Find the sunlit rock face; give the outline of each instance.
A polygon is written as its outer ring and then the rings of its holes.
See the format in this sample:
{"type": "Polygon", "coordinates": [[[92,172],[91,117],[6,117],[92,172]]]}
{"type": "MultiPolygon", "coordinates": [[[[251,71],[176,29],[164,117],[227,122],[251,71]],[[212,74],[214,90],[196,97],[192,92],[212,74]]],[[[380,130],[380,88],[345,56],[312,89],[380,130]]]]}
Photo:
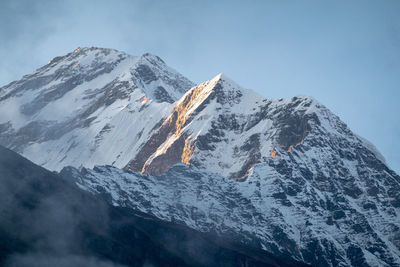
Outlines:
{"type": "Polygon", "coordinates": [[[319,126],[320,122],[315,110],[325,109],[312,98],[304,97],[295,97],[290,99],[270,100],[238,85],[224,75],[219,75],[213,79],[191,89],[176,103],[170,115],[148,140],[133,160],[128,164],[126,168],[133,171],[156,174],[164,172],[177,163],[182,162],[188,165],[190,164],[238,180],[242,180],[246,178],[255,164],[266,161],[270,156],[274,158],[278,152],[281,153],[292,152],[292,149],[301,144],[311,130],[312,125],[319,126]]]}

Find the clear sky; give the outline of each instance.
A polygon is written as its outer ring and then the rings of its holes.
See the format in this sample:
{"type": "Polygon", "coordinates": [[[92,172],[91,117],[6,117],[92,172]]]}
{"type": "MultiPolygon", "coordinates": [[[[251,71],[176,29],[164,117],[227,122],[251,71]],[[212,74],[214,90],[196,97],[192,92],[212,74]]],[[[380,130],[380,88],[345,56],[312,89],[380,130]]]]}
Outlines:
{"type": "Polygon", "coordinates": [[[203,82],[222,72],[243,86],[254,90],[267,97],[275,98],[299,95],[311,95],[336,113],[353,131],[374,143],[384,156],[390,167],[400,173],[400,25],[400,1],[395,0],[375,1],[350,1],[344,0],[328,1],[232,1],[161,1],[115,1],[0,0],[0,86],[17,79],[48,62],[51,58],[68,53],[78,46],[96,46],[113,48],[137,55],[149,52],[157,55],[184,75],[195,82],[203,82]]]}

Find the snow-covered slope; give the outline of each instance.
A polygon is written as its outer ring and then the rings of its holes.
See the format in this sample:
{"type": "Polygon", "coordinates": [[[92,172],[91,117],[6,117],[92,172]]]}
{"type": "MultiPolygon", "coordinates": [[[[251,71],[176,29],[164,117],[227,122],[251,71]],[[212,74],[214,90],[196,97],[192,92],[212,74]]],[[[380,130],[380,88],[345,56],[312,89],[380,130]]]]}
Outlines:
{"type": "Polygon", "coordinates": [[[115,50],[91,47],[78,49],[64,56],[55,58],[46,65],[30,75],[26,75],[20,80],[0,88],[0,144],[19,152],[36,163],[52,170],[59,170],[66,165],[91,167],[97,164],[112,164],[119,167],[125,166],[148,136],[159,121],[168,115],[171,109],[171,103],[180,98],[194,84],[169,67],[158,57],[146,53],[138,58],[115,50]]]}
{"type": "Polygon", "coordinates": [[[114,207],[100,198],[80,189],[69,180],[63,179],[58,175],[30,162],[14,152],[0,146],[0,266],[14,266],[37,267],[51,266],[58,267],[94,266],[99,267],[123,267],[161,266],[176,267],[194,266],[221,267],[265,266],[272,267],[310,267],[308,266],[261,250],[249,249],[229,239],[221,239],[216,236],[199,232],[184,226],[161,220],[153,216],[122,207],[114,207]]]}
{"type": "Polygon", "coordinates": [[[191,89],[176,104],[171,114],[155,132],[127,166],[128,170],[161,176],[144,176],[108,167],[99,167],[93,170],[73,171],[81,187],[93,192],[110,194],[113,204],[127,206],[153,214],[164,220],[177,221],[202,231],[214,231],[235,236],[240,240],[280,255],[286,255],[316,266],[400,266],[400,177],[387,167],[381,155],[366,141],[351,132],[343,122],[313,98],[300,96],[287,99],[266,99],[253,92],[242,88],[223,75],[219,75],[213,79],[191,89]],[[192,167],[173,166],[181,162],[192,167]]]}
{"type": "Polygon", "coordinates": [[[191,166],[175,165],[164,174],[153,176],[148,176],[121,170],[111,166],[96,167],[92,170],[84,168],[80,170],[68,167],[61,172],[66,177],[74,177],[76,182],[81,188],[102,196],[116,206],[127,207],[156,216],[161,219],[188,226],[199,231],[217,233],[241,242],[247,246],[265,250],[276,255],[290,258],[317,266],[400,266],[400,227],[398,197],[400,177],[384,168],[377,182],[373,177],[378,174],[364,165],[359,165],[359,171],[365,172],[364,177],[352,176],[336,176],[333,172],[340,171],[345,172],[345,167],[323,169],[312,173],[307,160],[300,160],[304,152],[298,152],[293,158],[285,155],[278,159],[256,165],[246,181],[240,182],[191,166]],[[332,174],[323,174],[330,169],[332,174]]]}

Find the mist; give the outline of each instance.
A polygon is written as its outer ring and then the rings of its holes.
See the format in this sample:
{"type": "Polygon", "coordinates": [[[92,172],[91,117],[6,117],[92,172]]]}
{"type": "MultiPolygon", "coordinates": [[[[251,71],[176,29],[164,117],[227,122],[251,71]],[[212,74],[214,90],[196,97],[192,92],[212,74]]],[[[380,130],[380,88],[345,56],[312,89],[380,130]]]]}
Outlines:
{"type": "Polygon", "coordinates": [[[62,180],[54,174],[32,164],[4,148],[0,148],[0,206],[0,265],[9,266],[95,266],[114,267],[121,266],[95,254],[88,244],[94,236],[105,236],[104,229],[107,229],[109,221],[108,208],[102,201],[97,201],[87,194],[81,193],[70,184],[62,180]]]}

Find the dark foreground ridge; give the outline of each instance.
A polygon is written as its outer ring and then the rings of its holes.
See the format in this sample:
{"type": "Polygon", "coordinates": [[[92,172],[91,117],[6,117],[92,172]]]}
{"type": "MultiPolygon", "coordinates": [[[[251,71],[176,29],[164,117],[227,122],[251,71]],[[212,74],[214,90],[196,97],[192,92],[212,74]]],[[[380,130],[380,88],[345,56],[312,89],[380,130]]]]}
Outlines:
{"type": "Polygon", "coordinates": [[[304,266],[297,262],[278,258],[262,251],[251,250],[210,234],[201,233],[180,225],[164,222],[144,214],[134,213],[130,210],[111,206],[101,199],[79,188],[56,174],[36,165],[10,150],[0,146],[0,266],[7,266],[304,266]]]}

